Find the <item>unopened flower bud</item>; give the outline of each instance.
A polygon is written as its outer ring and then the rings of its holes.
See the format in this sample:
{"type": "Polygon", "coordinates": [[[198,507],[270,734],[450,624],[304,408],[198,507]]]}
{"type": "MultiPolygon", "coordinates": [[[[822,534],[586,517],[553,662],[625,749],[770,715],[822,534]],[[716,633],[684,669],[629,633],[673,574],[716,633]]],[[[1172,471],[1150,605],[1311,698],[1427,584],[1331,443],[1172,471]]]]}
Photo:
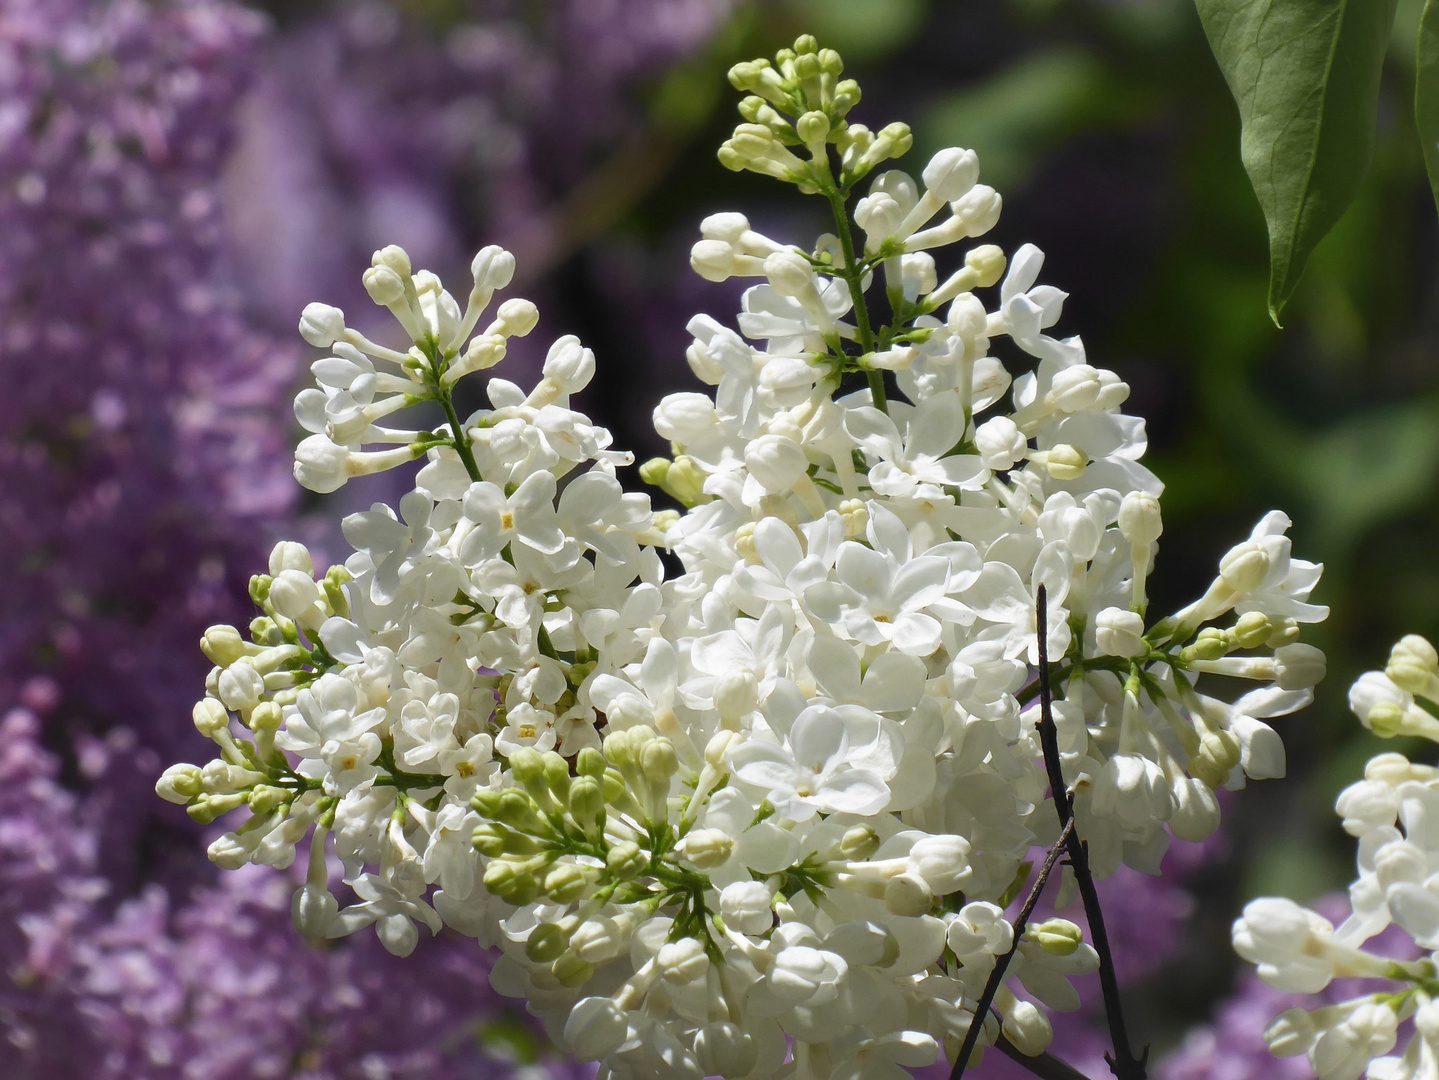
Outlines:
{"type": "Polygon", "coordinates": [[[515,270],[515,258],[510,252],[497,245],[488,245],[480,250],[472,260],[471,271],[475,288],[490,291],[504,288],[510,284],[515,270]]]}
{"type": "Polygon", "coordinates": [[[156,784],[155,790],[159,796],[169,802],[181,805],[185,804],[203,792],[204,786],[201,770],[194,764],[174,764],[166,769],[156,784]]]}
{"type": "Polygon", "coordinates": [[[846,831],[840,841],[840,851],[848,860],[861,861],[869,858],[877,849],[880,843],[880,837],[873,829],[864,825],[854,825],[846,831]]]}
{"type": "Polygon", "coordinates": [[[539,313],[537,306],[531,301],[520,298],[513,298],[506,301],[500,305],[496,313],[497,333],[507,337],[523,337],[529,334],[538,323],[539,313]]]}
{"type": "Polygon", "coordinates": [[[323,941],[338,911],[338,900],[321,884],[314,884],[307,882],[295,891],[292,897],[291,908],[292,923],[301,935],[310,941],[323,941]]]}
{"type": "Polygon", "coordinates": [[[277,808],[290,802],[293,797],[293,792],[268,784],[258,784],[250,791],[248,800],[249,806],[253,813],[260,815],[268,814],[277,808]]]}
{"type": "Polygon", "coordinates": [[[1135,491],[1126,495],[1121,503],[1117,522],[1122,535],[1132,545],[1146,546],[1157,541],[1163,530],[1159,500],[1147,492],[1135,491]]]}
{"type": "Polygon", "coordinates": [[[505,837],[505,829],[492,823],[485,823],[475,827],[472,836],[472,844],[478,853],[488,858],[494,859],[505,853],[506,848],[505,837]]]}
{"type": "Polygon", "coordinates": [[[208,628],[201,638],[200,647],[205,656],[213,663],[222,668],[228,667],[250,651],[249,647],[235,627],[226,625],[216,625],[208,628]]]}
{"type": "Polygon", "coordinates": [[[1053,1032],[1049,1020],[1033,1002],[1013,997],[1002,1018],[1002,1031],[1005,1037],[1020,1053],[1033,1058],[1044,1052],[1052,1040],[1053,1032]]]}
{"type": "Polygon", "coordinates": [[[562,394],[573,394],[583,389],[592,379],[595,369],[595,359],[592,351],[582,346],[578,339],[570,334],[558,339],[551,347],[544,362],[543,375],[557,386],[562,394]]]}
{"type": "Polygon", "coordinates": [[[483,881],[486,891],[508,903],[519,907],[532,902],[538,896],[540,883],[534,873],[507,858],[495,858],[489,863],[485,870],[483,881]]]}
{"type": "Polygon", "coordinates": [[[625,841],[611,846],[606,856],[606,865],[610,873],[621,880],[630,880],[642,872],[648,865],[649,860],[647,854],[633,841],[625,841]]]}
{"type": "Polygon", "coordinates": [[[760,935],[769,931],[774,923],[771,892],[768,886],[759,881],[741,881],[725,886],[720,895],[720,914],[727,926],[743,934],[760,935]]]}
{"type": "Polygon", "coordinates": [[[552,923],[540,923],[532,929],[525,943],[526,956],[534,963],[551,963],[558,959],[569,946],[569,938],[558,924],[552,923]]]}
{"type": "Polygon", "coordinates": [[[694,829],[682,840],[682,849],[685,858],[697,868],[703,871],[723,865],[729,858],[734,848],[734,839],[719,829],[706,829],[694,829]]]}
{"type": "Polygon", "coordinates": [[[320,348],[327,348],[344,335],[346,330],[344,316],[341,309],[321,303],[309,303],[303,310],[298,330],[307,343],[320,348]]]}
{"type": "Polygon", "coordinates": [[[977,155],[971,150],[951,147],[940,151],[931,158],[922,173],[922,178],[928,192],[946,203],[955,201],[967,193],[979,179],[979,163],[977,155]]]}
{"type": "Polygon", "coordinates": [[[310,612],[320,595],[319,587],[308,573],[298,569],[285,569],[273,578],[268,598],[277,613],[294,621],[299,621],[310,612]]]}
{"type": "Polygon", "coordinates": [[[314,566],[311,554],[304,544],[292,541],[280,541],[273,547],[268,561],[270,575],[278,575],[286,570],[297,570],[312,576],[314,571],[314,566]]]}
{"type": "Polygon", "coordinates": [[[1221,580],[1237,593],[1245,595],[1260,587],[1270,570],[1271,562],[1268,552],[1252,541],[1247,541],[1234,547],[1221,559],[1219,567],[1221,580]]]}
{"type": "Polygon", "coordinates": [[[1149,646],[1144,639],[1144,618],[1137,613],[1117,607],[1108,607],[1099,612],[1095,618],[1096,641],[1099,651],[1107,655],[1122,657],[1140,657],[1148,654],[1149,646]]]}
{"type": "Polygon", "coordinates": [[[215,734],[229,728],[229,715],[224,706],[216,699],[208,697],[196,703],[191,714],[196,728],[206,738],[213,738],[215,734]]]}
{"type": "Polygon", "coordinates": [[[1068,956],[1075,952],[1084,939],[1081,929],[1074,923],[1061,918],[1052,918],[1029,926],[1026,931],[1025,938],[1036,943],[1047,953],[1057,956],[1068,956]]]}
{"type": "Polygon", "coordinates": [[[604,755],[598,750],[592,747],[584,747],[576,758],[576,770],[579,775],[599,780],[604,777],[607,765],[604,755]]]}
{"type": "Polygon", "coordinates": [[[1313,1045],[1317,1037],[1316,1027],[1308,1012],[1302,1008],[1294,1007],[1280,1014],[1264,1030],[1263,1037],[1271,1053],[1280,1057],[1296,1056],[1307,1052],[1313,1045]]]}
{"type": "Polygon", "coordinates": [[[754,1072],[758,1059],[758,1046],[752,1037],[735,1024],[727,1022],[714,1022],[699,1028],[694,1037],[695,1058],[704,1075],[731,1078],[745,1077],[754,1072]]]}
{"type": "Polygon", "coordinates": [[[572,952],[567,952],[556,960],[552,968],[553,975],[563,986],[571,988],[582,986],[593,978],[595,969],[593,965],[581,959],[572,952]]]}
{"type": "Polygon", "coordinates": [[[590,882],[582,869],[574,863],[564,862],[552,867],[545,876],[543,883],[543,891],[556,903],[567,904],[579,899],[590,882]]]}
{"type": "Polygon", "coordinates": [[[810,111],[799,117],[795,124],[795,128],[799,137],[810,151],[817,155],[822,155],[831,129],[830,118],[820,111],[810,111]]]}
{"type": "Polygon", "coordinates": [[[1082,476],[1089,462],[1088,458],[1083,451],[1069,444],[1059,444],[1044,453],[1044,465],[1052,478],[1059,481],[1077,480],[1082,476]]]}
{"type": "Polygon", "coordinates": [[[1314,646],[1303,644],[1290,644],[1275,650],[1276,682],[1281,690],[1295,690],[1311,688],[1323,679],[1327,670],[1327,663],[1324,653],[1314,646]]]}
{"type": "Polygon", "coordinates": [[[612,999],[605,997],[588,997],[581,1000],[570,1012],[564,1027],[563,1037],[577,1060],[586,1062],[599,1061],[614,1053],[627,1039],[629,1028],[627,1016],[612,999]]]}
{"type": "Polygon", "coordinates": [[[684,937],[663,945],[656,956],[656,965],[660,977],[673,985],[682,986],[704,978],[710,967],[710,962],[700,941],[691,937],[684,937]]]}
{"type": "Polygon", "coordinates": [[[798,297],[806,295],[816,288],[815,271],[804,256],[793,250],[783,250],[771,254],[765,259],[764,266],[765,275],[777,293],[787,297],[798,297]]]}
{"type": "Polygon", "coordinates": [[[1273,630],[1272,622],[1263,612],[1249,611],[1240,616],[1232,629],[1233,638],[1239,647],[1247,649],[1258,648],[1266,643],[1273,630]]]}
{"type": "Polygon", "coordinates": [[[996,472],[1002,472],[1011,468],[1026,455],[1028,448],[1027,439],[1012,419],[1005,415],[988,419],[975,430],[975,445],[986,467],[996,472]]]}
{"type": "Polygon", "coordinates": [[[405,287],[403,278],[388,266],[373,266],[364,272],[362,279],[363,285],[371,299],[379,306],[389,306],[397,304],[405,298],[405,287]]]}
{"type": "Polygon", "coordinates": [[[678,757],[672,742],[666,738],[661,737],[653,740],[646,745],[641,755],[641,767],[647,779],[660,790],[667,793],[670,780],[679,769],[678,757]]]}
{"type": "Polygon", "coordinates": [[[924,879],[912,873],[904,873],[891,878],[886,884],[884,895],[884,903],[891,914],[903,917],[917,917],[928,913],[934,904],[934,894],[924,879]]]}

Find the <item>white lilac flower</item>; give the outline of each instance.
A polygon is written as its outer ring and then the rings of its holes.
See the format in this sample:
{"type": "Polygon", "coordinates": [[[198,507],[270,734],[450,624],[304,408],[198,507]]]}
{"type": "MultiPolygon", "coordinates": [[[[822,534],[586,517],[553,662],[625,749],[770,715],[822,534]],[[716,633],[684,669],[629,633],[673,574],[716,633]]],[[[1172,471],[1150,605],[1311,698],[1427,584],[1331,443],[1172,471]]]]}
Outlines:
{"type": "MultiPolygon", "coordinates": [[[[193,717],[217,758],[165,771],[156,789],[204,824],[243,807],[251,816],[210,846],[217,864],[287,866],[310,834],[310,866],[292,907],[304,934],[340,936],[373,924],[386,948],[403,956],[443,924],[501,950],[491,977],[497,991],[522,997],[579,1059],[601,1061],[604,1076],[890,1079],[958,1050],[991,972],[1016,939],[1003,914],[1036,840],[1055,830],[1032,675],[1045,636],[1061,762],[1095,873],[1154,868],[1171,835],[1198,840],[1218,826],[1217,788],[1283,773],[1283,743],[1266,721],[1307,705],[1324,658],[1296,637],[1325,611],[1308,600],[1321,568],[1292,557],[1284,515],[1272,514],[1227,557],[1201,600],[1166,618],[1150,618],[1146,587],[1163,527],[1142,422],[1121,412],[1129,389],[1071,338],[1054,338],[1066,294],[1041,282],[1038,248],[954,247],[994,226],[1002,205],[968,149],[941,150],[916,179],[882,164],[910,147],[905,124],[870,130],[845,118],[859,93],[834,53],[804,37],[775,60],[735,66],[744,119],[720,159],[824,195],[839,212],[867,187],[850,222],[806,244],[767,238],[733,212],[707,217],[691,261],[705,278],[756,277],[733,324],[696,316],[687,360],[709,394],[672,394],[653,413],[670,453],[640,470],[686,509],[658,512],[616,474],[631,458],[570,402],[597,374],[597,358],[574,336],[556,339],[532,389],[501,377],[507,339],[537,329],[535,305],[511,296],[483,326],[482,313],[514,276],[514,257],[493,246],[476,255],[464,305],[396,246],[376,252],[363,284],[399,322],[392,349],[350,330],[338,308],[307,306],[300,332],[325,355],[295,409],[309,435],[296,450],[296,476],[318,492],[423,457],[412,491],[343,520],[352,556],[320,574],[302,547],[281,543],[250,591],[260,611],[249,632],[213,626],[201,646],[215,665],[193,717]],[[459,415],[456,384],[485,369],[487,407],[459,415]],[[1014,375],[989,347],[1002,335],[1039,360],[1014,375]],[[431,430],[379,426],[413,404],[445,419],[431,430]],[[330,888],[326,836],[357,900],[341,910],[330,888]]],[[[1272,981],[1299,990],[1375,967],[1354,941],[1394,922],[1425,944],[1439,940],[1439,840],[1429,837],[1439,773],[1388,755],[1340,801],[1347,828],[1362,839],[1354,918],[1338,930],[1274,904],[1249,911],[1235,938],[1272,981]]],[[[1071,979],[1099,963],[1077,926],[1053,919],[1020,939],[981,1034],[1038,1054],[1053,1035],[1046,1011],[1078,1006],[1071,979]]],[[[1439,690],[1439,654],[1409,638],[1386,672],[1355,688],[1354,709],[1381,736],[1431,730],[1425,696],[1439,690]]],[[[1384,1012],[1355,1009],[1316,1021],[1306,1048],[1341,1072],[1388,1047],[1384,1012]]]]}

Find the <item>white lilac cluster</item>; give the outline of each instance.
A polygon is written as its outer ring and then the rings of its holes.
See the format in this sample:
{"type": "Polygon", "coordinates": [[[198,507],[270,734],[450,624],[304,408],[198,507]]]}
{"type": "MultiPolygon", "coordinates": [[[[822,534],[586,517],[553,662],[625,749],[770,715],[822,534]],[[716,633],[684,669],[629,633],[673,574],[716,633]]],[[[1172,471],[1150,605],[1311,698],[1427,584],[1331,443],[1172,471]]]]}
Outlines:
{"type": "MultiPolygon", "coordinates": [[[[1374,992],[1314,1009],[1293,1008],[1278,1016],[1264,1034],[1272,1052],[1283,1056],[1305,1054],[1321,1080],[1353,1080],[1363,1074],[1374,1080],[1439,1080],[1439,769],[1391,752],[1370,759],[1363,779],[1342,791],[1335,806],[1347,832],[1358,839],[1357,878],[1349,887],[1351,915],[1339,926],[1285,898],[1263,898],[1249,903],[1232,930],[1235,948],[1267,984],[1290,993],[1318,993],[1337,977],[1380,981],[1374,992]],[[1384,957],[1365,950],[1364,943],[1394,925],[1413,940],[1415,959],[1384,957]],[[1402,1055],[1392,1055],[1403,1024],[1412,1019],[1412,1031],[1402,1055]]],[[[1439,653],[1425,638],[1409,635],[1395,644],[1385,670],[1364,673],[1349,690],[1350,707],[1365,727],[1381,737],[1416,736],[1439,742],[1439,653]]]]}
{"type": "MultiPolygon", "coordinates": [[[[209,765],[171,768],[158,789],[201,821],[247,806],[250,818],[210,846],[216,863],[286,866],[309,835],[309,875],[294,897],[294,923],[310,938],[338,937],[370,925],[396,954],[444,924],[502,950],[492,981],[543,1017],[554,1037],[609,1078],[769,1077],[888,1080],[958,1051],[995,961],[1017,943],[1003,909],[1026,886],[1031,849],[1058,834],[1038,737],[1036,590],[1048,590],[1047,637],[1063,766],[1096,874],[1127,864],[1155,873],[1171,835],[1198,841],[1218,826],[1217,788],[1283,774],[1283,746],[1263,720],[1304,706],[1325,662],[1297,633],[1326,612],[1307,601],[1321,569],[1291,557],[1285,516],[1274,512],[1226,556],[1204,597],[1166,619],[1147,620],[1146,584],[1160,537],[1159,482],[1142,465],[1144,422],[1121,413],[1128,386],[1088,361],[1079,339],[1050,336],[1066,294],[1039,281],[1041,252],[958,245],[992,227],[1001,207],[970,150],[942,150],[918,174],[874,169],[909,148],[903,124],[873,132],[844,118],[860,94],[833,53],[802,37],[791,51],[733,69],[745,121],[720,153],[723,164],[768,173],[829,200],[836,229],[806,248],[763,237],[737,212],[706,218],[692,260],[704,277],[752,276],[735,329],[703,315],[691,321],[690,366],[715,391],[666,397],[654,418],[674,452],[640,471],[685,507],[664,512],[619,485],[609,434],[570,406],[594,372],[594,356],[571,337],[556,342],[532,391],[491,376],[490,405],[461,420],[450,396],[457,379],[503,358],[506,340],[536,326],[534,305],[508,299],[481,333],[480,312],[512,274],[508,252],[481,251],[466,308],[395,247],[377,252],[364,284],[409,335],[407,352],[371,343],[325,305],[307,307],[300,330],[328,355],[295,406],[310,435],[298,448],[296,477],[315,491],[418,456],[428,459],[397,509],[381,504],[342,523],[356,554],[318,577],[305,548],[281,543],[252,591],[262,611],[248,634],[213,627],[202,646],[216,665],[194,719],[222,751],[209,765]],[[446,418],[430,432],[378,427],[384,416],[423,402],[446,418]],[[1234,702],[1196,688],[1201,674],[1257,683],[1234,702]],[[330,843],[353,901],[343,906],[331,888],[330,843]],[[866,306],[871,287],[889,311],[882,321],[866,306]],[[667,573],[657,549],[670,550],[684,570],[667,573]]],[[[1078,1007],[1069,976],[1094,969],[1097,955],[1074,924],[1054,918],[1026,930],[982,1032],[1038,1055],[1052,1038],[1046,1010],[1078,1007]]]]}

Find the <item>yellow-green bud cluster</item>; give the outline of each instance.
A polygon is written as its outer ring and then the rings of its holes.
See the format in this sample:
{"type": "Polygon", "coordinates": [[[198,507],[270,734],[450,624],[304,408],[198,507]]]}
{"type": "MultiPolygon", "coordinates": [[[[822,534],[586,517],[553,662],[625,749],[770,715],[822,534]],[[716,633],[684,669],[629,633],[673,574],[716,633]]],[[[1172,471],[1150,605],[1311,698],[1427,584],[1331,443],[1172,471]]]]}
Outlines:
{"type": "Polygon", "coordinates": [[[720,148],[719,161],[733,171],[750,170],[795,184],[808,193],[822,190],[832,181],[828,149],[832,144],[840,157],[840,185],[847,188],[885,160],[903,155],[913,143],[909,127],[901,123],[889,124],[877,133],[846,120],[847,115],[862,95],[857,81],[841,78],[844,68],[840,55],[832,49],[821,49],[812,35],[798,37],[792,48],[780,50],[773,61],[761,58],[736,64],[729,72],[730,83],[747,95],[738,107],[744,121],[720,148]],[[802,148],[810,155],[807,162],[790,148],[802,148]]]}

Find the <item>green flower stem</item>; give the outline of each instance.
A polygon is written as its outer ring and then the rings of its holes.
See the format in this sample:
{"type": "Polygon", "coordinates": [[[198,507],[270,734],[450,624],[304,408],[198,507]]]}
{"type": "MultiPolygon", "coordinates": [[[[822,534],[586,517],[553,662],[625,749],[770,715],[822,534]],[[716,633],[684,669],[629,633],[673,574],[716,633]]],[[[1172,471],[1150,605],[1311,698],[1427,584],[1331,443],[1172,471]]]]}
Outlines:
{"type": "MultiPolygon", "coordinates": [[[[845,199],[832,184],[825,187],[824,192],[830,204],[845,265],[839,273],[849,286],[861,346],[864,353],[872,353],[875,348],[875,340],[861,286],[863,269],[856,261],[853,237],[850,227],[845,199]]],[[[884,387],[882,372],[867,368],[866,375],[875,406],[887,414],[887,398],[884,387]]]]}
{"type": "Polygon", "coordinates": [[[428,387],[434,400],[440,402],[453,436],[452,444],[472,481],[477,482],[482,479],[471,450],[469,441],[453,404],[453,389],[442,384],[441,377],[448,363],[440,357],[437,342],[427,341],[424,348],[429,360],[428,387]]]}

